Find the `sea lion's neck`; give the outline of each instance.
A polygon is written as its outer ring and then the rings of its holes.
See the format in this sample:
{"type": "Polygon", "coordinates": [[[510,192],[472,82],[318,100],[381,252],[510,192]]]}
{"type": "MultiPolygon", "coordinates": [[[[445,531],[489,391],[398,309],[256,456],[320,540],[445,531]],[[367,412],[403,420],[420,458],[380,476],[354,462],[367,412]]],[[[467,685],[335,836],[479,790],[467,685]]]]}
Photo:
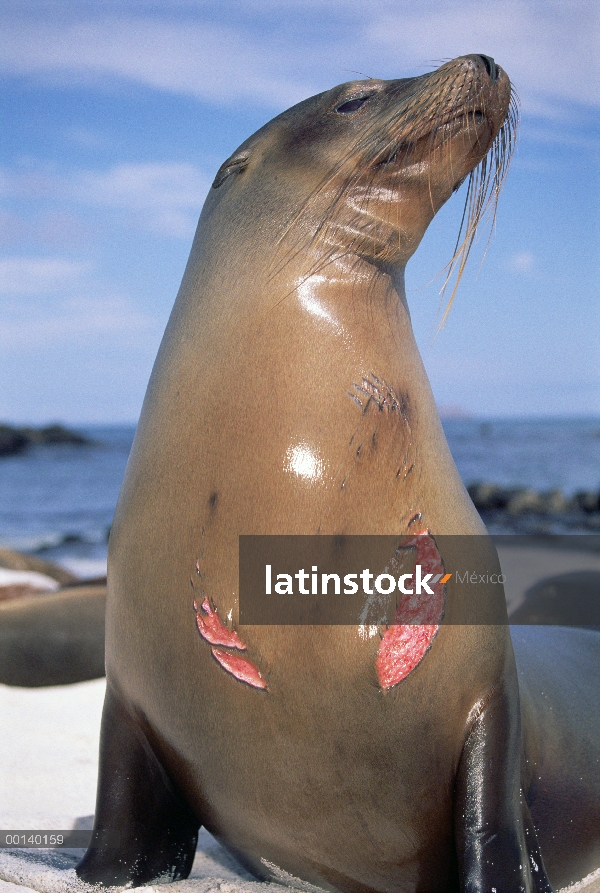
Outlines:
{"type": "Polygon", "coordinates": [[[402,374],[401,369],[406,363],[406,372],[412,378],[413,365],[416,361],[426,382],[426,377],[415,342],[405,288],[404,267],[386,267],[357,255],[345,254],[326,262],[323,266],[315,264],[315,273],[301,275],[286,282],[284,288],[290,300],[304,316],[310,316],[324,335],[326,329],[336,333],[339,346],[346,353],[350,348],[371,358],[378,366],[387,365],[389,372],[396,368],[396,374],[402,374]]]}
{"type": "Polygon", "coordinates": [[[432,528],[441,533],[483,534],[485,531],[467,495],[449,450],[428,378],[414,337],[405,290],[403,266],[385,269],[360,257],[346,255],[329,262],[326,267],[299,280],[292,292],[293,282],[285,284],[290,293],[280,308],[285,319],[284,327],[287,333],[303,332],[304,349],[301,353],[294,350],[292,341],[288,342],[289,356],[293,356],[295,371],[308,382],[318,368],[320,382],[328,381],[336,400],[353,405],[352,397],[358,398],[364,412],[366,398],[385,410],[388,393],[393,404],[395,395],[410,408],[411,441],[418,454],[417,471],[428,469],[415,511],[423,512],[432,528]],[[452,504],[451,517],[446,508],[452,504]]]}

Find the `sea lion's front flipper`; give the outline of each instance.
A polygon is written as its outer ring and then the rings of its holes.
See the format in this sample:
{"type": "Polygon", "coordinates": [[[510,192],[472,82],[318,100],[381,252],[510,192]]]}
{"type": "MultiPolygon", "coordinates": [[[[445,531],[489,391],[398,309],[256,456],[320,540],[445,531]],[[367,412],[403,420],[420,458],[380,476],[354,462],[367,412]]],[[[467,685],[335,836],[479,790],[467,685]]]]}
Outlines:
{"type": "Polygon", "coordinates": [[[480,893],[484,890],[500,893],[553,893],[546,875],[533,824],[521,788],[521,755],[518,695],[502,686],[495,690],[479,710],[473,723],[463,749],[456,779],[454,814],[455,835],[462,893],[480,893]]]}
{"type": "Polygon", "coordinates": [[[102,720],[98,793],[94,829],[91,844],[76,870],[79,877],[88,882],[112,885],[131,883],[136,886],[161,879],[166,882],[188,877],[194,858],[199,824],[170,781],[142,731],[125,709],[116,695],[108,685],[102,720]]]}

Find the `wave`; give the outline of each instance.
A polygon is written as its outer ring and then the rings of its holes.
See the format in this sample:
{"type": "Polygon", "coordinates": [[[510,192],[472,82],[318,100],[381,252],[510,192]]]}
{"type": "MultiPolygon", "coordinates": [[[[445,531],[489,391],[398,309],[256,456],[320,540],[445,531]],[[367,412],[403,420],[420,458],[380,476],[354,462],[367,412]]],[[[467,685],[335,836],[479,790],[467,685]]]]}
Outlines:
{"type": "Polygon", "coordinates": [[[102,530],[79,532],[47,532],[39,534],[25,534],[5,537],[0,537],[2,546],[11,549],[41,556],[49,552],[67,547],[88,546],[107,546],[110,527],[102,530]]]}

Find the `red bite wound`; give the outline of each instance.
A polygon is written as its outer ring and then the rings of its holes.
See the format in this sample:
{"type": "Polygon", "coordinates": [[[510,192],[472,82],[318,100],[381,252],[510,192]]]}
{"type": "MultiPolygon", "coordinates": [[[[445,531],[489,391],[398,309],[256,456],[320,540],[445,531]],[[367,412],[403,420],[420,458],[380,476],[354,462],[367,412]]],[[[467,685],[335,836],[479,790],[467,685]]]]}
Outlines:
{"type": "Polygon", "coordinates": [[[248,660],[234,653],[229,653],[213,647],[211,650],[214,657],[223,668],[237,679],[250,685],[256,688],[267,689],[266,683],[261,676],[257,668],[248,660]]]}
{"type": "MultiPolygon", "coordinates": [[[[421,594],[404,595],[399,604],[395,618],[398,622],[387,629],[380,644],[376,661],[376,668],[380,684],[383,689],[389,689],[404,679],[422,660],[436,635],[444,612],[445,588],[441,580],[434,584],[429,580],[427,584],[433,592],[431,596],[424,588],[421,594]]],[[[443,576],[445,571],[440,555],[434,540],[427,529],[423,529],[403,543],[403,547],[416,547],[416,563],[421,565],[423,578],[429,573],[434,577],[438,574],[443,576]]],[[[414,578],[412,588],[415,589],[414,578]]]]}
{"type": "Polygon", "coordinates": [[[240,650],[246,650],[247,646],[239,637],[235,630],[231,630],[224,626],[219,617],[217,610],[212,608],[208,599],[205,597],[200,609],[195,599],[193,604],[196,612],[196,620],[199,633],[204,639],[212,645],[219,645],[240,650]]]}

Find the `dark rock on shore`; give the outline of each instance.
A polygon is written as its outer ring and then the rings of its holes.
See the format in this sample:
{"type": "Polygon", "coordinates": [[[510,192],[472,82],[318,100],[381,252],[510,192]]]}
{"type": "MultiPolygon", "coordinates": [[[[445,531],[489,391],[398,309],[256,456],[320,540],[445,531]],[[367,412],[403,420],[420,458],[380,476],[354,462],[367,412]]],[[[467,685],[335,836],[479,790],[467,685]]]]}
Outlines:
{"type": "Polygon", "coordinates": [[[574,499],[580,510],[587,513],[592,513],[600,510],[600,492],[597,493],[588,491],[580,491],[575,494],[574,499]]]}
{"type": "Polygon", "coordinates": [[[488,526],[509,527],[517,532],[529,533],[538,531],[557,532],[552,529],[557,525],[569,529],[586,531],[600,529],[600,491],[580,491],[568,499],[560,490],[539,492],[530,488],[519,487],[509,488],[486,482],[477,482],[467,488],[475,506],[488,526]]]}
{"type": "Polygon", "coordinates": [[[28,438],[18,430],[2,424],[0,427],[0,456],[7,455],[15,455],[25,450],[28,444],[28,438]]]}
{"type": "Polygon", "coordinates": [[[487,482],[471,484],[467,489],[476,508],[483,511],[502,510],[514,515],[529,513],[552,514],[563,514],[567,512],[581,512],[592,513],[600,510],[600,492],[594,491],[580,491],[569,499],[564,496],[560,490],[555,490],[539,492],[529,488],[506,488],[487,482]]]}
{"type": "Polygon", "coordinates": [[[509,491],[495,484],[484,482],[480,482],[469,485],[467,489],[470,496],[475,506],[479,510],[484,509],[502,509],[506,508],[509,496],[509,491]]]}
{"type": "Polygon", "coordinates": [[[18,455],[33,445],[51,445],[64,444],[78,446],[85,446],[93,443],[89,439],[58,424],[49,425],[38,429],[29,427],[16,427],[0,424],[0,456],[7,456],[18,455]]]}

